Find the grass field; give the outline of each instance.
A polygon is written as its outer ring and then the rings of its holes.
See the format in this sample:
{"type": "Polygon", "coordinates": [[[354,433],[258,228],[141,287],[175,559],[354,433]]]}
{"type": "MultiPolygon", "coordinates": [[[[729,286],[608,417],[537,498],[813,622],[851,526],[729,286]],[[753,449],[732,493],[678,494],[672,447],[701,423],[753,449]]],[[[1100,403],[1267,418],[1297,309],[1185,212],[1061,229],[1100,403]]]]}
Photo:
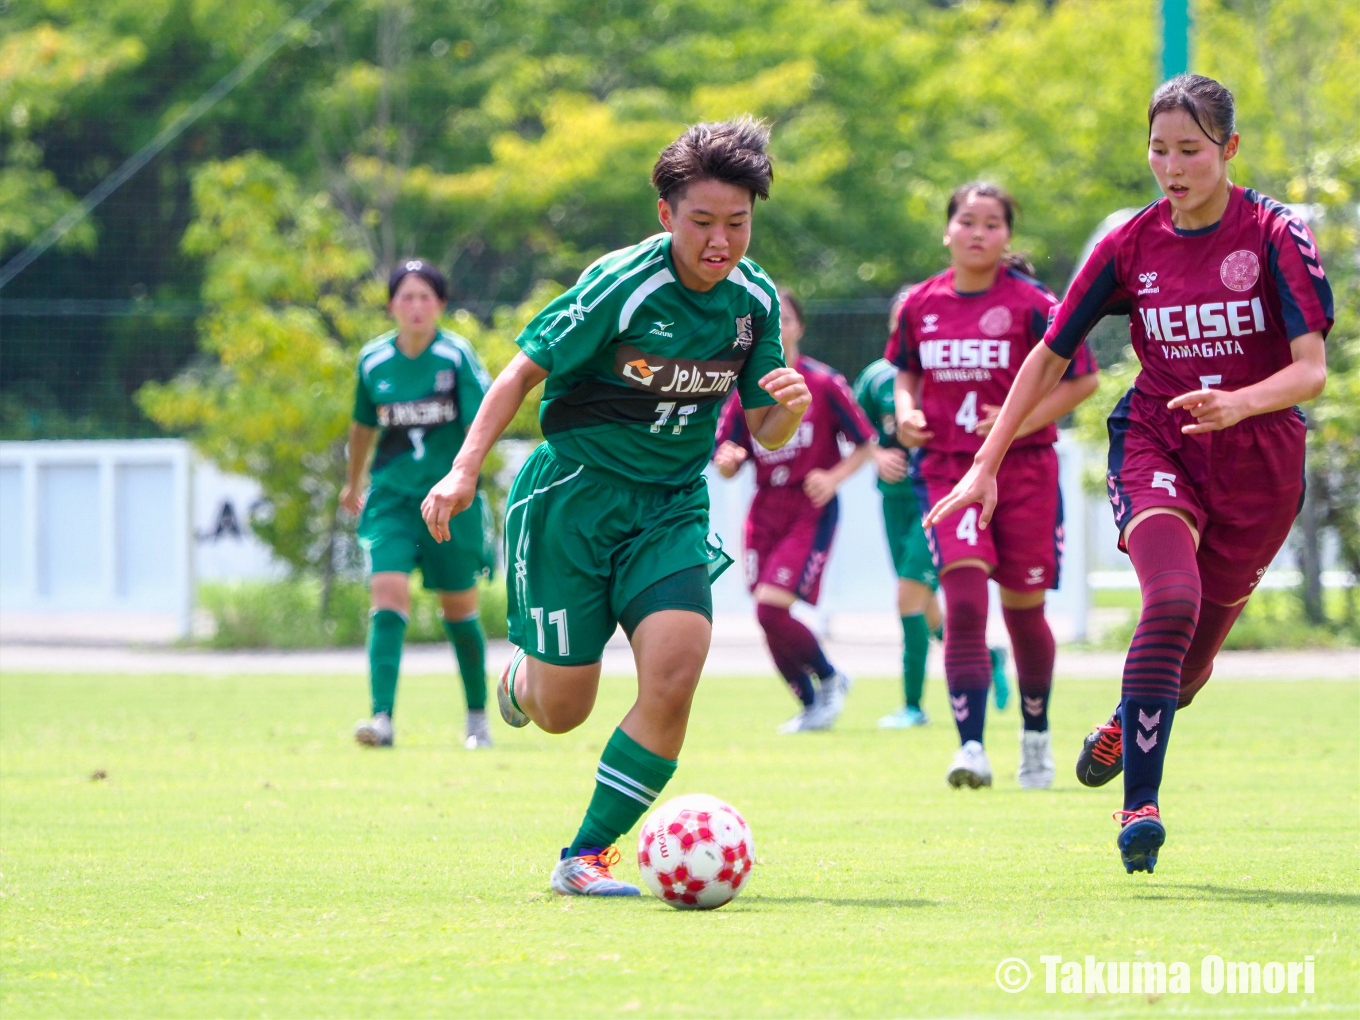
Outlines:
{"type": "MultiPolygon", "coordinates": [[[[926,731],[880,732],[873,722],[896,698],[891,681],[862,680],[836,733],[775,737],[791,705],[774,680],[707,678],[700,693],[689,743],[669,793],[707,791],[733,801],[752,823],[760,865],[740,899],[717,913],[678,913],[657,901],[564,901],[547,892],[547,871],[585,806],[598,753],[629,698],[629,682],[607,681],[593,720],[565,738],[496,726],[496,750],[463,752],[454,682],[420,677],[403,682],[394,752],[360,750],[347,733],[365,698],[358,678],[3,676],[0,680],[0,1005],[4,1016],[1019,1016],[1360,1016],[1357,851],[1360,840],[1360,684],[1335,682],[1213,683],[1176,723],[1163,801],[1170,835],[1157,875],[1125,876],[1113,848],[1116,789],[1085,791],[1071,777],[1071,756],[1086,728],[1110,710],[1114,682],[1065,683],[1053,699],[1059,783],[1047,794],[1015,787],[1017,709],[991,717],[988,734],[999,786],[989,791],[950,791],[941,780],[955,738],[944,717],[926,731]],[[1167,996],[1045,994],[1040,955],[1190,963],[1192,992],[1167,996]],[[1200,991],[1200,959],[1211,952],[1231,961],[1316,961],[1314,994],[1211,995],[1200,991]],[[1036,975],[1023,993],[1002,993],[993,976],[1005,957],[1023,958],[1036,975]]],[[[926,704],[942,717],[943,692],[932,678],[926,704]]]]}

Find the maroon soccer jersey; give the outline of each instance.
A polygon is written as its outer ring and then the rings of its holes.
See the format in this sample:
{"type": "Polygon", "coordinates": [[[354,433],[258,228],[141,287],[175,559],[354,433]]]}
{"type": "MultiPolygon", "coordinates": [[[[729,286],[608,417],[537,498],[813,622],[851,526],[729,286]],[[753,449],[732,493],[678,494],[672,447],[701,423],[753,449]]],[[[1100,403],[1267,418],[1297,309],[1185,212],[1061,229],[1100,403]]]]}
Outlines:
{"type": "Polygon", "coordinates": [[[1292,362],[1289,340],[1316,330],[1326,334],[1333,322],[1331,291],[1309,228],[1285,206],[1248,188],[1234,187],[1221,222],[1205,229],[1185,231],[1173,227],[1169,201],[1163,197],[1100,240],[1056,311],[1044,339],[1055,353],[1069,358],[1092,326],[1105,314],[1129,314],[1132,344],[1143,368],[1134,387],[1148,396],[1165,400],[1201,388],[1235,390],[1261,381],[1292,362]]]}
{"type": "Polygon", "coordinates": [[[772,487],[791,487],[799,490],[809,470],[833,468],[842,458],[837,435],[842,435],[853,444],[860,445],[870,441],[875,433],[842,376],[825,364],[801,355],[795,367],[804,377],[811,393],[811,402],[794,436],[781,448],[767,450],[751,437],[742,407],[737,400],[729,398],[720,417],[717,433],[717,443],[729,440],[742,446],[754,455],[758,488],[762,491],[772,487]]]}
{"type": "MultiPolygon", "coordinates": [[[[883,355],[896,366],[921,376],[919,404],[933,437],[927,448],[942,453],[976,453],[985,438],[976,433],[976,426],[986,415],[982,405],[1002,405],[1028,352],[1042,340],[1055,297],[1044,285],[1015,269],[1004,267],[989,290],[973,293],[956,292],[952,267],[911,289],[883,355]]],[[[1083,342],[1079,344],[1064,379],[1097,371],[1096,363],[1083,342]]],[[[1057,438],[1056,426],[1051,424],[1016,440],[1012,447],[1051,445],[1057,438]]]]}

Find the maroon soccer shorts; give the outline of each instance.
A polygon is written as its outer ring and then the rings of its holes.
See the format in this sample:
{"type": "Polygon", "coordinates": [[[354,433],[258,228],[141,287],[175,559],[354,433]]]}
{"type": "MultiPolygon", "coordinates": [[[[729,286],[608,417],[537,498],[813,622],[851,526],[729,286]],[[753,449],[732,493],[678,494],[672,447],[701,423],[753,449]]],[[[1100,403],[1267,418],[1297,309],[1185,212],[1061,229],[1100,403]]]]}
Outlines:
{"type": "Polygon", "coordinates": [[[800,489],[772,489],[758,491],[747,518],[744,539],[745,571],[748,586],[753,592],[758,584],[768,584],[788,591],[809,604],[816,604],[819,596],[820,584],[838,521],[838,501],[834,498],[822,508],[816,508],[800,489]]]}
{"type": "Polygon", "coordinates": [[[1154,507],[1176,507],[1191,516],[1201,536],[1197,554],[1203,599],[1228,606],[1250,595],[1285,540],[1303,501],[1305,429],[1302,415],[1294,408],[1248,418],[1227,429],[1198,435],[1184,435],[1179,428],[1195,420],[1186,410],[1166,408],[1163,402],[1131,389],[1121,400],[1107,422],[1110,439],[1107,486],[1123,550],[1123,529],[1136,514],[1154,507]]]}
{"type": "MultiPolygon", "coordinates": [[[[992,568],[991,576],[1000,586],[1020,592],[1058,587],[1063,543],[1063,520],[1057,456],[1051,445],[1015,448],[1005,456],[997,476],[998,502],[991,522],[985,531],[976,527],[981,504],[972,504],[925,531],[938,572],[962,559],[982,559],[992,568]]],[[[938,453],[926,449],[916,458],[913,474],[925,510],[946,496],[974,463],[972,453],[938,453]]]]}

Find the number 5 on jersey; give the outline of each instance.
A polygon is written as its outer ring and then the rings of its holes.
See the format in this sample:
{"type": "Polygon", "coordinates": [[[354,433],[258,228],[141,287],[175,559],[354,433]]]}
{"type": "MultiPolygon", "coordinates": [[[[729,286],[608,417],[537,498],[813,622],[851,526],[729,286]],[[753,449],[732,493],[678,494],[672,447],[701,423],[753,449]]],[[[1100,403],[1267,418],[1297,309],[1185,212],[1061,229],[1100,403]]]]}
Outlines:
{"type": "MultiPolygon", "coordinates": [[[[564,657],[570,655],[567,613],[565,609],[551,611],[547,615],[547,622],[556,630],[557,654],[564,657]]],[[[544,621],[544,610],[540,607],[530,607],[530,614],[536,625],[537,637],[537,649],[540,654],[546,654],[546,635],[544,621]]]]}

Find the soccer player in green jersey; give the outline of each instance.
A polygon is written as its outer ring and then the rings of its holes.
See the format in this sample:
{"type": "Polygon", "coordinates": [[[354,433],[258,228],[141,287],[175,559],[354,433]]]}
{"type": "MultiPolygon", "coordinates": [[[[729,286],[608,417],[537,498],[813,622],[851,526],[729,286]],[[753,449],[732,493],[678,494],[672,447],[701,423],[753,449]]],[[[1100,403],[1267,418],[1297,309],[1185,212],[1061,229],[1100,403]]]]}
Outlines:
{"type": "Polygon", "coordinates": [[[854,396],[878,433],[874,452],[886,535],[898,579],[897,604],[904,637],[903,664],[905,707],[878,720],[882,728],[908,728],[925,724],[930,720],[921,706],[930,633],[941,634],[942,613],[936,595],[938,579],[921,521],[921,512],[914,486],[908,476],[908,454],[897,441],[893,391],[897,368],[881,358],[865,368],[854,384],[854,396]]]}
{"type": "Polygon", "coordinates": [[[392,718],[402,647],[410,606],[409,573],[419,565],[425,589],[437,591],[444,623],[461,673],[468,708],[465,746],[470,750],[491,745],[486,715],[485,640],[478,617],[478,579],[490,572],[493,546],[490,512],[484,494],[474,488],[465,509],[449,523],[449,542],[435,543],[423,522],[419,505],[428,488],[444,474],[463,443],[467,424],[474,418],[491,381],[468,341],[437,324],[445,306],[446,282],[436,266],[416,258],[400,264],[389,277],[389,310],[400,328],[368,343],[360,352],[353,417],[349,437],[348,481],[339,498],[344,509],[361,516],[358,536],[368,562],[372,605],[368,642],[373,717],[356,726],[355,740],[372,747],[393,745],[392,718]],[[376,441],[371,487],[365,494],[361,479],[376,441]]]}
{"type": "Polygon", "coordinates": [[[552,889],[570,895],[638,895],[638,887],[613,879],[614,842],[649,809],[674,772],[711,634],[711,578],[732,561],[709,541],[709,502],[702,473],[711,453],[720,405],[734,388],[739,394],[752,435],[766,448],[780,447],[794,434],[811,399],[802,376],[782,363],[777,290],[760,268],[746,258],[755,199],[767,197],[772,175],[764,126],[747,119],[691,127],[661,153],[652,171],[663,233],[595,261],[570,290],[549,304],[518,336],[521,351],[493,384],[449,474],[431,490],[421,509],[433,535],[450,538],[449,518],[470,504],[483,459],[532,387],[547,380],[540,418],[546,441],[528,458],[508,495],[506,517],[509,635],[516,649],[497,687],[501,714],[514,727],[535,723],[550,734],[571,731],[589,716],[597,694],[603,647],[619,623],[632,644],[638,675],[638,698],[604,748],[586,816],[552,872],[552,889]]]}

